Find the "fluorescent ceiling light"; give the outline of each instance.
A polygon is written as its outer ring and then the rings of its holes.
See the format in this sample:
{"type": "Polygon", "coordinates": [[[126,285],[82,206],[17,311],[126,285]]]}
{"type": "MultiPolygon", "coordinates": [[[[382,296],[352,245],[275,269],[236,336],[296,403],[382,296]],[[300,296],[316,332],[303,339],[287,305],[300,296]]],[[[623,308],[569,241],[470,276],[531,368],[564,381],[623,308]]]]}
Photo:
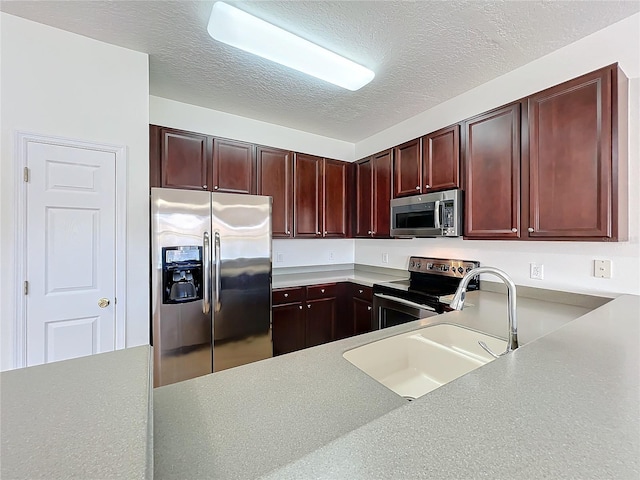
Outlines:
{"type": "Polygon", "coordinates": [[[221,2],[216,2],[213,6],[207,30],[212,38],[240,49],[347,89],[354,91],[359,89],[371,81],[375,75],[372,71],[345,58],[236,8],[221,2]]]}

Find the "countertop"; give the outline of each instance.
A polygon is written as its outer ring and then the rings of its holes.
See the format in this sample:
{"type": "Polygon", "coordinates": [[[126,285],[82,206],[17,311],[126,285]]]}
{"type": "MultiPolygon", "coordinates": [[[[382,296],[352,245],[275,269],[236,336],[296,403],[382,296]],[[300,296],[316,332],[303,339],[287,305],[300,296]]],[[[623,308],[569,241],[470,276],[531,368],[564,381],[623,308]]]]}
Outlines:
{"type": "Polygon", "coordinates": [[[151,348],[144,346],[4,372],[0,373],[1,479],[149,479],[153,478],[152,451],[153,453],[151,382],[151,348]]]}
{"type": "Polygon", "coordinates": [[[461,324],[499,336],[506,337],[506,296],[496,292],[470,292],[466,299],[474,307],[327,344],[154,390],[155,479],[200,478],[248,479],[324,478],[341,479],[431,478],[596,477],[637,478],[639,445],[638,327],[639,297],[625,295],[591,312],[586,308],[518,297],[520,349],[462,377],[410,403],[364,374],[342,357],[343,352],[378,339],[437,323],[461,324]]]}
{"type": "Polygon", "coordinates": [[[386,269],[345,268],[340,270],[316,271],[307,271],[295,273],[281,273],[274,270],[272,278],[272,289],[313,285],[325,283],[350,282],[372,287],[374,283],[379,283],[386,282],[408,278],[408,272],[402,272],[398,270],[386,269]]]}

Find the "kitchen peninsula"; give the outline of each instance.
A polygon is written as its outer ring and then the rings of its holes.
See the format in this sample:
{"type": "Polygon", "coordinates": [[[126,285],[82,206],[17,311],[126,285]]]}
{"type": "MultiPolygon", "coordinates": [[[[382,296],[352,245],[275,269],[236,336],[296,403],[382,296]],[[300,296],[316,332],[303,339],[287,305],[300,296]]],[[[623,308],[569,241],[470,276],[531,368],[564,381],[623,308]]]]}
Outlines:
{"type": "Polygon", "coordinates": [[[382,330],[156,389],[150,399],[149,349],[142,347],[2,373],[2,478],[67,477],[184,479],[213,478],[235,479],[344,478],[475,478],[485,475],[495,478],[636,478],[640,470],[640,357],[639,296],[624,295],[612,300],[593,297],[589,301],[604,304],[597,308],[518,297],[521,348],[409,403],[360,371],[341,356],[345,351],[373,341],[435,323],[455,323],[504,337],[506,330],[506,298],[502,293],[479,291],[468,294],[468,306],[463,310],[382,330]]]}

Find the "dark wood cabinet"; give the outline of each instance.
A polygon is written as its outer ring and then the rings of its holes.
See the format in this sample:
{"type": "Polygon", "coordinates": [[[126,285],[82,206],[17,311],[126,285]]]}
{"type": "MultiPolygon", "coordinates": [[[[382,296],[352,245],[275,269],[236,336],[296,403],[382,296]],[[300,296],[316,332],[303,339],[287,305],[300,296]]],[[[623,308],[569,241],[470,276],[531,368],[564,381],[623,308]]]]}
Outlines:
{"type": "Polygon", "coordinates": [[[390,210],[392,167],[392,150],[386,150],[356,163],[356,221],[355,236],[366,238],[388,238],[390,234],[390,210]]]}
{"type": "Polygon", "coordinates": [[[348,199],[347,195],[348,163],[309,155],[296,153],[294,163],[294,236],[300,238],[319,238],[324,237],[342,238],[347,236],[347,211],[348,199]]]}
{"type": "Polygon", "coordinates": [[[472,118],[464,122],[465,134],[464,150],[465,168],[465,238],[491,238],[496,239],[519,238],[520,234],[520,103],[514,103],[472,118]]]}
{"type": "Polygon", "coordinates": [[[354,335],[370,332],[372,325],[372,302],[358,298],[353,298],[353,305],[352,309],[353,313],[354,331],[354,335]]]}
{"type": "Polygon", "coordinates": [[[326,298],[311,300],[307,300],[306,307],[306,347],[318,345],[334,340],[334,330],[336,311],[336,297],[326,298]]]}
{"type": "Polygon", "coordinates": [[[418,138],[395,147],[394,150],[394,185],[393,196],[394,198],[413,195],[421,193],[422,175],[422,158],[421,139],[418,138]]]}
{"type": "Polygon", "coordinates": [[[273,353],[274,356],[285,354],[305,348],[305,329],[303,305],[301,301],[287,304],[273,305],[272,310],[272,331],[273,353]]]}
{"type": "Polygon", "coordinates": [[[322,158],[310,155],[296,153],[294,156],[294,227],[295,237],[302,238],[318,238],[322,236],[321,228],[322,192],[322,158]]]}
{"type": "Polygon", "coordinates": [[[149,187],[161,187],[161,127],[154,125],[149,125],[149,155],[150,159],[149,170],[149,187]]]}
{"type": "Polygon", "coordinates": [[[323,159],[323,190],[322,194],[323,200],[323,207],[321,216],[323,224],[323,237],[330,238],[343,238],[347,236],[347,168],[349,164],[346,162],[328,159],[323,159]]]}
{"type": "Polygon", "coordinates": [[[256,150],[258,185],[257,191],[258,195],[265,195],[273,197],[272,210],[272,230],[274,238],[292,238],[293,208],[293,159],[292,152],[268,147],[258,146],[256,150]]]}
{"type": "Polygon", "coordinates": [[[218,192],[250,194],[256,194],[256,174],[254,148],[252,144],[232,140],[215,138],[213,141],[213,191],[218,192]]]}
{"type": "Polygon", "coordinates": [[[207,190],[210,184],[212,155],[211,138],[206,135],[167,128],[160,128],[160,183],[162,187],[186,189],[207,190]]]}
{"type": "Polygon", "coordinates": [[[617,222],[613,217],[617,209],[612,209],[613,198],[612,143],[612,85],[616,82],[617,68],[607,68],[583,76],[536,94],[528,98],[528,129],[529,134],[528,165],[528,182],[529,186],[528,211],[522,213],[527,217],[526,228],[529,239],[606,238],[618,237],[617,222]]]}
{"type": "Polygon", "coordinates": [[[460,125],[453,125],[425,136],[422,140],[423,152],[423,172],[422,193],[447,189],[459,188],[460,184],[459,168],[460,162],[460,125]]]}

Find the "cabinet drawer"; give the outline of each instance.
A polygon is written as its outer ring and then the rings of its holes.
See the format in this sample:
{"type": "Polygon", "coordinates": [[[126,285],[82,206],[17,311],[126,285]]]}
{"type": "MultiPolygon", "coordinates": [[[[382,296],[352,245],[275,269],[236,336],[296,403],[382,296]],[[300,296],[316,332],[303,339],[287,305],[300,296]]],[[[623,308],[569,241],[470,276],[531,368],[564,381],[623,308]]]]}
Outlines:
{"type": "Polygon", "coordinates": [[[337,284],[325,284],[321,285],[307,286],[307,299],[317,299],[324,298],[335,297],[337,292],[337,284]]]}
{"type": "Polygon", "coordinates": [[[352,291],[353,297],[363,299],[371,302],[373,294],[372,293],[372,289],[373,288],[357,284],[352,284],[352,291]]]}
{"type": "Polygon", "coordinates": [[[273,305],[284,304],[294,302],[302,301],[304,298],[304,287],[296,287],[294,288],[289,288],[277,289],[272,291],[272,301],[273,305]]]}

